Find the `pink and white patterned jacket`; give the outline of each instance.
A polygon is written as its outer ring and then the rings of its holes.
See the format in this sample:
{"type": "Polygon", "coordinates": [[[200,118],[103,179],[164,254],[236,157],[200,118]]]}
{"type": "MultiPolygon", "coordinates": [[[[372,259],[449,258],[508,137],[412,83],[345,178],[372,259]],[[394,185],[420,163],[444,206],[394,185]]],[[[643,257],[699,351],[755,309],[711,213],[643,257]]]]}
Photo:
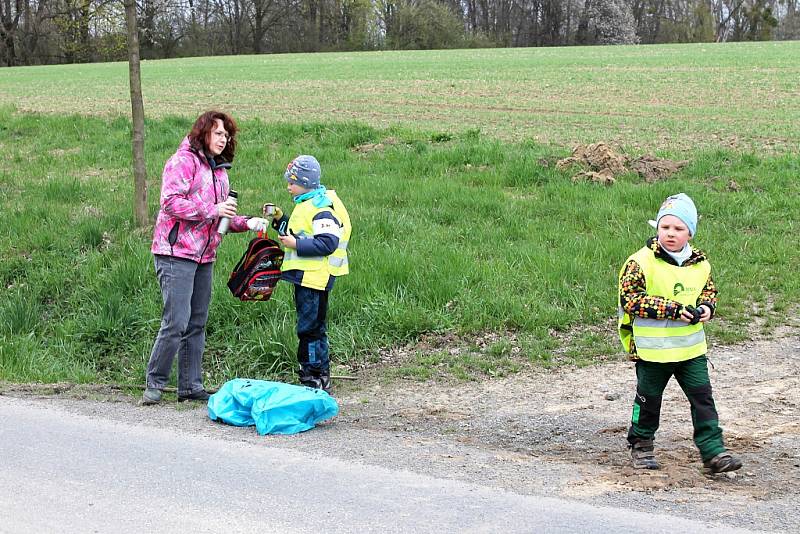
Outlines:
{"type": "MultiPolygon", "coordinates": [[[[162,177],[160,208],[155,225],[151,250],[152,254],[175,256],[201,263],[215,262],[217,249],[223,237],[216,231],[219,223],[217,205],[227,199],[230,187],[226,169],[229,165],[212,170],[205,156],[194,151],[186,137],[175,154],[166,162],[162,177]]],[[[237,216],[231,219],[229,232],[245,232],[247,217],[237,216]]]]}

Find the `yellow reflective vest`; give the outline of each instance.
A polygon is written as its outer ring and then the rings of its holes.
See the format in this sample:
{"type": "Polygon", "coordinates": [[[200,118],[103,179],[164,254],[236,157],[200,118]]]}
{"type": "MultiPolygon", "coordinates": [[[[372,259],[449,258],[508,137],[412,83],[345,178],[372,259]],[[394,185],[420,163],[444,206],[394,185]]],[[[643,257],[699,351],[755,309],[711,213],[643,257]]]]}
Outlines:
{"type": "MultiPolygon", "coordinates": [[[[629,315],[620,308],[618,326],[620,337],[623,347],[627,352],[636,354],[641,360],[657,362],[679,362],[706,354],[707,346],[703,323],[692,325],[679,320],[643,318],[629,315]]],[[[625,265],[632,259],[641,267],[645,278],[647,295],[665,297],[679,302],[684,305],[695,306],[710,274],[710,265],[708,261],[703,261],[687,266],[676,266],[656,257],[653,251],[648,247],[644,247],[628,258],[625,265]]],[[[624,266],[619,274],[620,286],[624,266]]]]}
{"type": "Polygon", "coordinates": [[[322,211],[331,211],[341,225],[341,232],[337,249],[328,256],[298,256],[296,249],[286,249],[281,271],[296,270],[303,271],[302,286],[320,290],[324,290],[328,284],[329,276],[342,276],[349,273],[347,249],[351,232],[351,224],[348,212],[334,190],[327,190],[326,195],[333,203],[332,207],[316,208],[310,200],[298,204],[293,210],[288,222],[288,229],[299,239],[314,237],[313,220],[316,215],[322,211]]]}

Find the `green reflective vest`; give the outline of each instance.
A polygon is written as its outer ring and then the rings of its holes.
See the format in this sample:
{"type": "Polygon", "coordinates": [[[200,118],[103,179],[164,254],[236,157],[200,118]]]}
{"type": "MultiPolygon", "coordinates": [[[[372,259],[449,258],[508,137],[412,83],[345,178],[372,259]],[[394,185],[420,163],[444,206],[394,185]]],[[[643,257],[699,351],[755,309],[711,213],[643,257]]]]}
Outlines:
{"type": "MultiPolygon", "coordinates": [[[[618,326],[621,341],[624,349],[628,352],[632,352],[631,340],[634,342],[636,355],[642,360],[658,362],[681,362],[707,353],[707,346],[703,323],[692,325],[679,320],[632,317],[620,308],[618,326]]],[[[643,271],[646,283],[646,294],[668,298],[677,301],[682,304],[695,306],[710,274],[710,263],[705,261],[682,267],[670,264],[661,259],[656,258],[654,252],[646,246],[627,258],[625,265],[631,260],[636,261],[643,271]]],[[[620,280],[625,267],[623,266],[619,276],[620,280]]]]}
{"type": "Polygon", "coordinates": [[[286,249],[281,271],[300,270],[304,272],[301,285],[310,288],[324,290],[327,285],[330,276],[342,276],[349,273],[347,249],[351,232],[351,224],[348,212],[334,190],[328,190],[326,194],[333,204],[330,208],[316,208],[311,201],[306,201],[297,205],[292,212],[288,222],[288,229],[299,239],[313,236],[313,219],[320,211],[331,210],[342,226],[338,247],[334,252],[327,256],[298,256],[296,249],[286,249]]]}

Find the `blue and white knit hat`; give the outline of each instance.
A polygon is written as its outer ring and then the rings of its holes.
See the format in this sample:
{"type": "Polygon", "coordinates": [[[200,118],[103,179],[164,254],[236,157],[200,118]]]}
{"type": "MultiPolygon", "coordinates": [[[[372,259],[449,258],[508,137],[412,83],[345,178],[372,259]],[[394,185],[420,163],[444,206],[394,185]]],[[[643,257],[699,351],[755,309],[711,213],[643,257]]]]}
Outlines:
{"type": "Polygon", "coordinates": [[[649,223],[656,228],[661,218],[667,215],[672,215],[677,217],[686,224],[691,236],[695,236],[698,219],[697,211],[694,203],[690,197],[683,192],[678,194],[669,196],[661,205],[655,220],[650,220],[649,223]]]}
{"type": "Polygon", "coordinates": [[[312,190],[319,188],[321,175],[321,166],[315,157],[308,155],[300,155],[290,162],[284,175],[284,178],[287,182],[294,183],[306,189],[312,190]]]}

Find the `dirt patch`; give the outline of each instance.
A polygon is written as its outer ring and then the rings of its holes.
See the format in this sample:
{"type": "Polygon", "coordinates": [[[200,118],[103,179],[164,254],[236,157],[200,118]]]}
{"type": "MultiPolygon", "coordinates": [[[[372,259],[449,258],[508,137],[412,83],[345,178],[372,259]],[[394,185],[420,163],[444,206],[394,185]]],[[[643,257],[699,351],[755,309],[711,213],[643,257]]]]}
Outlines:
{"type": "Polygon", "coordinates": [[[582,171],[572,177],[573,182],[587,181],[596,183],[600,183],[604,185],[611,185],[616,181],[611,170],[606,168],[601,170],[600,172],[588,171],[582,171]]]}
{"type": "MultiPolygon", "coordinates": [[[[771,340],[713,349],[711,376],[727,447],[743,458],[745,468],[733,474],[711,476],[705,473],[693,442],[689,405],[679,387],[672,381],[665,392],[660,429],[656,439],[658,459],[663,468],[655,472],[631,469],[625,440],[635,385],[634,364],[619,360],[585,368],[531,369],[510,377],[473,383],[405,382],[341,396],[344,406],[338,423],[434,439],[447,436],[452,442],[493,451],[506,463],[513,457],[515,462],[541,461],[560,466],[571,465],[577,479],[562,478],[550,492],[577,498],[607,499],[617,503],[645,495],[680,506],[714,514],[698,503],[712,503],[723,496],[754,507],[748,513],[758,515],[787,500],[797,504],[795,477],[800,463],[800,344],[795,330],[786,329],[771,340]]],[[[784,528],[779,512],[772,527],[769,520],[758,528],[784,528]]],[[[528,481],[508,480],[517,491],[528,481]]],[[[791,526],[800,527],[800,517],[791,517],[791,526]]],[[[486,470],[499,468],[484,464],[486,470]]]]}
{"type": "Polygon", "coordinates": [[[103,212],[101,208],[87,204],[82,207],[83,216],[84,215],[94,219],[101,219],[103,212]]]}
{"type": "Polygon", "coordinates": [[[470,367],[470,378],[480,379],[504,373],[511,365],[516,369],[532,366],[522,355],[524,340],[516,332],[505,331],[503,332],[482,332],[463,337],[452,333],[422,335],[418,340],[404,345],[378,349],[370,358],[355,364],[337,366],[335,371],[350,375],[357,374],[359,384],[381,381],[387,375],[397,376],[397,370],[405,365],[419,364],[420,357],[426,360],[425,365],[430,372],[424,373],[438,380],[453,380],[452,366],[458,364],[461,358],[473,358],[486,362],[485,368],[470,367]],[[431,355],[439,355],[437,362],[431,363],[431,355]]]}
{"type": "Polygon", "coordinates": [[[402,143],[399,139],[393,137],[389,137],[378,143],[366,143],[355,146],[351,149],[353,152],[365,154],[376,152],[381,152],[385,150],[389,147],[395,146],[402,143]]]}
{"type": "Polygon", "coordinates": [[[69,149],[54,149],[49,151],[50,155],[60,158],[70,155],[79,154],[81,151],[81,147],[74,147],[69,149]]]}
{"type": "Polygon", "coordinates": [[[557,169],[564,170],[575,166],[586,169],[572,176],[572,182],[589,181],[609,185],[614,183],[616,176],[631,171],[635,172],[647,182],[651,183],[668,177],[681,169],[688,164],[688,160],[676,161],[660,158],[647,154],[632,160],[627,156],[616,151],[609,145],[603,142],[576,146],[573,150],[572,156],[559,160],[556,164],[557,169]]]}

